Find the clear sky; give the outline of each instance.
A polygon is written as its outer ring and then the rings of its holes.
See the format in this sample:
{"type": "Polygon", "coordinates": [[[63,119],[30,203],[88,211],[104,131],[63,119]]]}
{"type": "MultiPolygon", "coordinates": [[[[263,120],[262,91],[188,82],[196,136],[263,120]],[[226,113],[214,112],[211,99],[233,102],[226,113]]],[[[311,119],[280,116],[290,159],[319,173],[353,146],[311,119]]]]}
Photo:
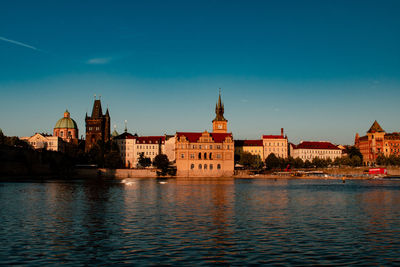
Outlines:
{"type": "Polygon", "coordinates": [[[229,130],[237,140],[259,138],[263,134],[278,134],[283,126],[291,142],[297,143],[301,140],[328,140],[335,143],[352,144],[356,132],[364,134],[376,118],[387,132],[400,131],[400,0],[356,1],[296,1],[75,1],[13,1],[0,1],[0,127],[6,135],[29,136],[37,132],[52,132],[54,125],[67,107],[78,124],[81,136],[85,134],[84,122],[85,112],[91,112],[94,94],[101,95],[104,111],[108,104],[112,122],[119,132],[123,131],[125,118],[128,122],[128,131],[142,135],[172,134],[178,131],[197,131],[210,130],[219,88],[221,88],[229,130]]]}

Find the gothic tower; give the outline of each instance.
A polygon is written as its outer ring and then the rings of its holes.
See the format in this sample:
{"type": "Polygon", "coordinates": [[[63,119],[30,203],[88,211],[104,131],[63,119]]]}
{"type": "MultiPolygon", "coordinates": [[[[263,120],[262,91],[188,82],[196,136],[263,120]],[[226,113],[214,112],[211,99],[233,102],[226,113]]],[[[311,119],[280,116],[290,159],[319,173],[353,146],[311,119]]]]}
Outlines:
{"type": "Polygon", "coordinates": [[[86,138],[85,151],[89,151],[92,147],[95,144],[99,141],[108,142],[110,139],[110,117],[108,107],[105,114],[103,116],[102,110],[101,103],[100,99],[95,99],[91,115],[92,116],[88,117],[87,113],[85,118],[86,130],[86,138]]]}
{"type": "Polygon", "coordinates": [[[215,111],[216,115],[215,119],[212,121],[213,125],[213,132],[216,133],[227,133],[227,122],[228,122],[224,117],[224,105],[221,100],[221,92],[219,92],[219,96],[218,101],[216,105],[215,111]]]}

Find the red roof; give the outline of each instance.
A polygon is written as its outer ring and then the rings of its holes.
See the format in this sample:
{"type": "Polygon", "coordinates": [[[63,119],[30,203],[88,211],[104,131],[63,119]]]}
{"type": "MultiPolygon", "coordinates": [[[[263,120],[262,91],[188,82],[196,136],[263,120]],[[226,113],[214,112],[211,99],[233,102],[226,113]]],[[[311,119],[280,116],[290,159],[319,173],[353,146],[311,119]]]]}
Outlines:
{"type": "Polygon", "coordinates": [[[235,146],[263,146],[263,141],[261,140],[235,140],[235,146]]]}
{"type": "Polygon", "coordinates": [[[309,141],[305,141],[296,146],[295,144],[294,147],[296,149],[330,149],[341,150],[337,146],[329,142],[319,142],[309,141]]]}
{"type": "Polygon", "coordinates": [[[262,138],[265,139],[285,139],[285,137],[281,135],[263,135],[262,138]]]}
{"type": "Polygon", "coordinates": [[[159,142],[164,143],[165,139],[165,136],[141,136],[136,138],[137,140],[136,144],[158,144],[159,142]]]}
{"type": "MultiPolygon", "coordinates": [[[[199,138],[204,134],[201,132],[177,132],[177,137],[180,138],[181,136],[185,136],[188,140],[190,143],[198,142],[199,138]]],[[[215,143],[220,143],[224,142],[226,137],[232,137],[232,133],[209,133],[215,143]]]]}

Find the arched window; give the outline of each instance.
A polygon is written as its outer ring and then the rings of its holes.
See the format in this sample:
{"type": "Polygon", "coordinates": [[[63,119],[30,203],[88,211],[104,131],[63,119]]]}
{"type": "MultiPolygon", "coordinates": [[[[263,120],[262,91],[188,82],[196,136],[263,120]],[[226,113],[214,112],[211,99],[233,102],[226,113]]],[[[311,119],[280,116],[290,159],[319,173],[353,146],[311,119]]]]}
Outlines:
{"type": "Polygon", "coordinates": [[[217,168],[218,170],[221,169],[221,165],[219,164],[217,164],[217,168]]]}
{"type": "Polygon", "coordinates": [[[201,159],[201,151],[198,155],[198,158],[201,159]]]}
{"type": "Polygon", "coordinates": [[[202,164],[199,164],[198,168],[201,169],[202,169],[202,164]]]}
{"type": "Polygon", "coordinates": [[[209,164],[211,165],[209,166],[211,171],[213,168],[213,164],[209,164]]]}
{"type": "Polygon", "coordinates": [[[191,164],[191,169],[194,169],[194,164],[191,164]]]}
{"type": "Polygon", "coordinates": [[[212,153],[209,153],[209,158],[211,161],[212,157],[212,153]]]}
{"type": "Polygon", "coordinates": [[[204,170],[208,169],[207,168],[207,164],[204,164],[204,170]]]}
{"type": "Polygon", "coordinates": [[[207,159],[207,154],[208,153],[204,152],[204,159],[207,159]]]}

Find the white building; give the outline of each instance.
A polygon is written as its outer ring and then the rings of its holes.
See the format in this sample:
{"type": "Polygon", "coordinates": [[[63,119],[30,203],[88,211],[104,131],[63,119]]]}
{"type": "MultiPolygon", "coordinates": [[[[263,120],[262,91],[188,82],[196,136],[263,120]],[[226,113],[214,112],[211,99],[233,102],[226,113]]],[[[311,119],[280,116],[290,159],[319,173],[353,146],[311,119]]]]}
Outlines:
{"type": "Polygon", "coordinates": [[[287,136],[284,136],[283,129],[282,127],[281,131],[281,135],[264,135],[262,136],[263,146],[263,160],[265,160],[271,153],[275,154],[276,157],[287,158],[288,156],[288,141],[287,136]]]}
{"type": "MultiPolygon", "coordinates": [[[[143,153],[144,157],[149,158],[152,162],[156,156],[160,154],[166,154],[165,144],[166,142],[166,136],[141,136],[133,135],[126,132],[118,136],[113,139],[119,147],[121,157],[124,163],[125,167],[130,168],[135,168],[137,167],[139,156],[143,153]]],[[[173,158],[168,157],[170,161],[174,160],[174,156],[173,158]]],[[[174,139],[172,143],[175,143],[174,139]]],[[[174,148],[171,149],[174,151],[174,148]]]]}
{"type": "Polygon", "coordinates": [[[20,140],[22,140],[26,142],[30,145],[35,149],[44,149],[53,151],[57,151],[64,152],[65,148],[65,143],[60,137],[37,133],[36,134],[30,137],[21,137],[20,140]]]}
{"type": "Polygon", "coordinates": [[[331,158],[329,159],[334,160],[338,157],[342,157],[342,150],[337,146],[329,142],[323,141],[317,141],[319,142],[311,141],[303,141],[297,145],[292,145],[291,154],[292,158],[299,158],[304,161],[308,160],[311,161],[315,158],[326,159],[331,158]]]}

